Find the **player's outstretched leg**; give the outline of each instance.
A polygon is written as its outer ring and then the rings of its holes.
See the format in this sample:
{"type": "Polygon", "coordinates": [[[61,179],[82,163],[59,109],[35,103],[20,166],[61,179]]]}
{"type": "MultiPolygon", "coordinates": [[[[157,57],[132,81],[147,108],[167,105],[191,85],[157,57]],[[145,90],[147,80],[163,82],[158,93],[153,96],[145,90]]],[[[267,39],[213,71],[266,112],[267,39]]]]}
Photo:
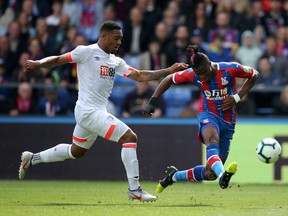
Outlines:
{"type": "Polygon", "coordinates": [[[131,200],[138,200],[143,202],[156,201],[157,199],[157,197],[150,194],[139,187],[138,189],[134,190],[129,190],[128,188],[128,198],[131,200]]]}
{"type": "Polygon", "coordinates": [[[33,153],[28,151],[26,151],[22,153],[21,158],[21,163],[19,169],[19,179],[24,179],[25,176],[27,172],[31,165],[31,160],[33,156],[33,153]]]}
{"type": "Polygon", "coordinates": [[[173,175],[179,170],[177,168],[173,166],[169,166],[168,168],[167,166],[166,174],[167,174],[165,178],[159,181],[159,183],[158,183],[156,191],[159,193],[160,193],[168,186],[173,184],[174,183],[172,179],[173,175]]]}
{"type": "Polygon", "coordinates": [[[222,189],[226,189],[229,185],[230,180],[232,176],[236,173],[237,169],[237,163],[235,162],[231,162],[233,163],[230,163],[228,167],[227,167],[222,175],[219,180],[219,184],[222,189]]]}

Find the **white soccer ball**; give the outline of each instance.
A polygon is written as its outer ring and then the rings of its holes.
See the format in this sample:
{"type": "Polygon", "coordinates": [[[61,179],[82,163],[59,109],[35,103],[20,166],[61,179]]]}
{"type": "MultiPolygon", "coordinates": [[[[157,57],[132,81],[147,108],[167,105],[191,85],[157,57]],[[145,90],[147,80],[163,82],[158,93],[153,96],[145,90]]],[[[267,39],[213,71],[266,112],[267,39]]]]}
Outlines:
{"type": "Polygon", "coordinates": [[[278,141],[272,138],[265,138],[259,142],[256,148],[256,154],[259,160],[265,163],[273,163],[277,161],[280,157],[281,153],[281,146],[278,141]]]}

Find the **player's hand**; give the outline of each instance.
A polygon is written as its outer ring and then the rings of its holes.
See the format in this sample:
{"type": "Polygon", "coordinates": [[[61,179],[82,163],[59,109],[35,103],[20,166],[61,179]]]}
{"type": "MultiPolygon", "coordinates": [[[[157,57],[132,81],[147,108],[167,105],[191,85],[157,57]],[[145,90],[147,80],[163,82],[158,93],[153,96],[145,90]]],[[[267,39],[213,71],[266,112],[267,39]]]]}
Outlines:
{"type": "Polygon", "coordinates": [[[171,72],[172,73],[183,70],[189,67],[189,65],[185,63],[175,63],[169,68],[171,72]]]}
{"type": "Polygon", "coordinates": [[[26,61],[24,64],[24,72],[27,72],[32,71],[37,68],[40,67],[40,63],[39,61],[27,60],[26,61]]]}
{"type": "Polygon", "coordinates": [[[237,104],[236,103],[236,102],[233,96],[229,95],[227,95],[223,102],[223,104],[219,105],[218,108],[219,109],[224,111],[230,109],[237,104]]]}
{"type": "Polygon", "coordinates": [[[155,111],[156,107],[156,104],[157,98],[153,97],[151,99],[150,97],[149,103],[146,105],[142,111],[142,115],[143,115],[148,118],[152,116],[152,115],[155,111]]]}

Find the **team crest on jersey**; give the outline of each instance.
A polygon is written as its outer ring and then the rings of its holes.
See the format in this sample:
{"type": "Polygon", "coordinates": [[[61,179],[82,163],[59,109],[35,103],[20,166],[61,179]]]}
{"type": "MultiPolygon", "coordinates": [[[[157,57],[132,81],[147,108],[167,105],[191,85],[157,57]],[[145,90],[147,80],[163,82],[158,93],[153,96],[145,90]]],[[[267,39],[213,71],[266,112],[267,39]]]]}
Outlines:
{"type": "Polygon", "coordinates": [[[207,118],[205,119],[203,119],[202,123],[206,124],[209,123],[209,119],[207,118]]]}
{"type": "Polygon", "coordinates": [[[227,81],[227,77],[221,77],[221,81],[222,85],[226,85],[230,82],[227,81]]]}

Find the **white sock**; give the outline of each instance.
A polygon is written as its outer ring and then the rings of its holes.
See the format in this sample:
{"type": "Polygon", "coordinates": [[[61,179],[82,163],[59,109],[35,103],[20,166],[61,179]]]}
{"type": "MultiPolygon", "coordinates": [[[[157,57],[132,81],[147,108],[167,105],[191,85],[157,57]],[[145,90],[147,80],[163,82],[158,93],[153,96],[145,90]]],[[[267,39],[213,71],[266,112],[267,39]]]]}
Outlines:
{"type": "Polygon", "coordinates": [[[32,159],[31,164],[34,165],[41,163],[45,163],[56,162],[64,161],[66,159],[74,159],[73,155],[71,153],[71,144],[58,144],[58,145],[52,148],[40,152],[33,155],[32,159]]]}
{"type": "Polygon", "coordinates": [[[126,171],[130,190],[135,190],[139,188],[140,187],[139,180],[139,168],[136,151],[137,144],[135,143],[126,143],[122,145],[121,157],[125,167],[126,171]]]}

